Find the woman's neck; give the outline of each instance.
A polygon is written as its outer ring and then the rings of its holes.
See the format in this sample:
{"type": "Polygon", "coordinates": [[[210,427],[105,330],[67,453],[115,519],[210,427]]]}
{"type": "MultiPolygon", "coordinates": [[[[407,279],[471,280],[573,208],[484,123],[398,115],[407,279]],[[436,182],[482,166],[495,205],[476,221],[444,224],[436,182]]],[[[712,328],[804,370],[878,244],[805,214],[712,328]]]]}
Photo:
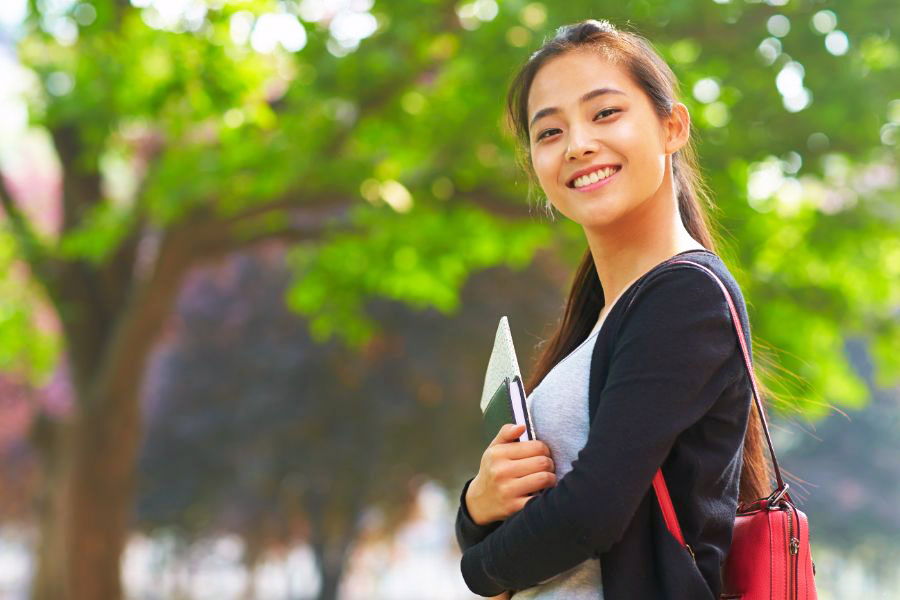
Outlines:
{"type": "Polygon", "coordinates": [[[611,226],[600,231],[584,228],[607,305],[611,304],[630,285],[655,266],[681,251],[704,248],[684,227],[678,209],[678,202],[673,198],[664,199],[654,198],[644,202],[637,208],[611,226]]]}

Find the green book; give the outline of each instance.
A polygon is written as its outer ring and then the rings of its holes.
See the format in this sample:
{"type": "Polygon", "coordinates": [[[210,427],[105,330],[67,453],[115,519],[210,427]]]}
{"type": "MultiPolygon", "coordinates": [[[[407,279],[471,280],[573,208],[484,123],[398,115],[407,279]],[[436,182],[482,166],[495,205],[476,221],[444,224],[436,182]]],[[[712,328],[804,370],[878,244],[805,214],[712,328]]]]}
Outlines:
{"type": "Polygon", "coordinates": [[[486,446],[493,440],[502,426],[507,423],[524,424],[525,428],[518,441],[526,441],[536,439],[520,371],[507,318],[503,316],[500,320],[491,354],[488,363],[480,406],[482,413],[482,431],[486,446]]]}

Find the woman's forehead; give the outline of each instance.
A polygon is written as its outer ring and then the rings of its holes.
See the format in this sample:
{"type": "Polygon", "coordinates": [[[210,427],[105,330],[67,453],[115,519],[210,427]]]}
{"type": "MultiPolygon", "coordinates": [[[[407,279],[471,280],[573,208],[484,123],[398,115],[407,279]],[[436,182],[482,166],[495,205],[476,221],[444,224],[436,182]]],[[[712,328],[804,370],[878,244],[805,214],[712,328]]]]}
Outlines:
{"type": "Polygon", "coordinates": [[[634,95],[634,86],[621,67],[611,62],[594,52],[580,51],[572,51],[562,55],[552,58],[538,69],[529,91],[528,100],[528,110],[529,118],[538,110],[547,107],[575,103],[585,94],[595,89],[610,88],[622,91],[629,96],[634,95]]]}

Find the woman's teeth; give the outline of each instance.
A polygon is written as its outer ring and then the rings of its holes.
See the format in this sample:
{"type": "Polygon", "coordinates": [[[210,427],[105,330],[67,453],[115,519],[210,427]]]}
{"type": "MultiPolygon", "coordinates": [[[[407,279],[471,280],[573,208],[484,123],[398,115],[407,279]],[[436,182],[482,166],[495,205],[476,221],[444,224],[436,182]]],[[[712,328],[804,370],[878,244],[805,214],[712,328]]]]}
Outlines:
{"type": "Polygon", "coordinates": [[[576,179],[573,184],[573,188],[580,188],[606,178],[618,171],[620,167],[611,167],[606,169],[602,169],[576,179]]]}

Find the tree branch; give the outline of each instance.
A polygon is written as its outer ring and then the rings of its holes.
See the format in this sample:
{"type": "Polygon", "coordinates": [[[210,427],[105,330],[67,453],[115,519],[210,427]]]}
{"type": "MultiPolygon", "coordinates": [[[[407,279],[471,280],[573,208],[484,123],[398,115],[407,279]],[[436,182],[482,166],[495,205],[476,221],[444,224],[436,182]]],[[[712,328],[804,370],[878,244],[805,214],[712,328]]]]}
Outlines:
{"type": "Polygon", "coordinates": [[[39,275],[44,274],[46,267],[46,249],[33,230],[30,223],[16,204],[14,199],[10,193],[2,173],[0,173],[0,201],[17,239],[29,264],[39,275]]]}
{"type": "Polygon", "coordinates": [[[96,149],[86,147],[81,138],[81,133],[76,123],[67,123],[51,130],[51,135],[60,163],[63,167],[63,184],[62,188],[63,210],[63,232],[69,231],[79,226],[90,209],[102,200],[101,187],[101,176],[96,167],[96,157],[89,154],[96,149]],[[89,170],[77,166],[81,164],[89,164],[93,167],[89,170]]]}
{"type": "Polygon", "coordinates": [[[349,225],[350,209],[359,202],[355,199],[320,196],[300,201],[295,199],[285,198],[251,208],[239,214],[216,219],[199,220],[186,226],[191,230],[193,260],[207,260],[269,240],[308,241],[322,239],[336,228],[349,225]]]}
{"type": "Polygon", "coordinates": [[[184,275],[195,265],[267,240],[280,239],[295,241],[320,239],[342,222],[348,222],[349,210],[357,201],[346,199],[291,212],[284,220],[266,222],[274,213],[255,211],[254,218],[241,219],[229,218],[211,220],[200,215],[175,227],[164,234],[154,266],[146,279],[136,282],[125,306],[117,315],[116,323],[104,347],[92,388],[86,396],[90,403],[83,408],[88,411],[104,410],[104,404],[134,394],[134,386],[141,386],[146,361],[163,323],[177,297],[184,275]]]}
{"type": "Polygon", "coordinates": [[[454,197],[459,201],[469,202],[483,209],[491,215],[513,219],[533,219],[535,209],[523,201],[509,199],[487,187],[478,187],[472,190],[463,192],[457,192],[454,197]]]}
{"type": "Polygon", "coordinates": [[[88,417],[107,408],[108,404],[124,401],[133,397],[142,384],[147,359],[159,333],[160,327],[177,297],[183,277],[191,265],[190,254],[191,241],[187,230],[179,229],[165,234],[152,271],[147,279],[135,283],[125,304],[117,314],[107,342],[102,348],[95,376],[91,378],[90,387],[83,396],[86,401],[82,408],[88,417]]]}

